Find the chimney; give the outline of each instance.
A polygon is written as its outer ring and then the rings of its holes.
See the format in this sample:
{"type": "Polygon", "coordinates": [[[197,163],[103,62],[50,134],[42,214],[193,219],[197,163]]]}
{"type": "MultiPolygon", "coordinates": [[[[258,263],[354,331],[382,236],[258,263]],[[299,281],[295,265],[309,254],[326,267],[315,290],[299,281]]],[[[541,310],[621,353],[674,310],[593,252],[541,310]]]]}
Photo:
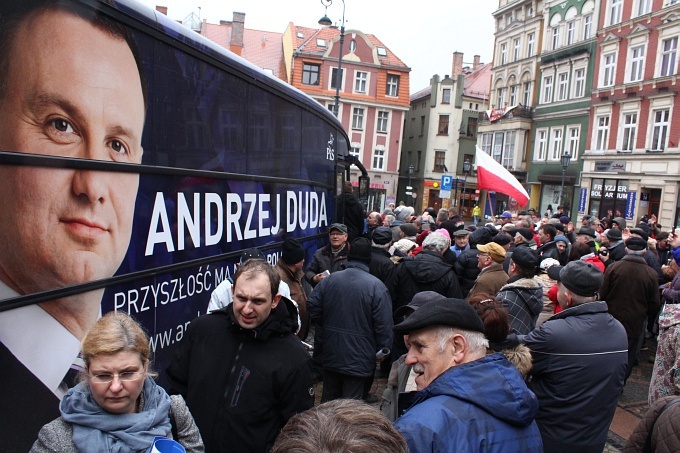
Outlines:
{"type": "Polygon", "coordinates": [[[169,8],[165,6],[161,6],[157,5],[155,10],[167,16],[168,9],[169,8]]]}
{"type": "Polygon", "coordinates": [[[451,78],[456,79],[458,75],[462,73],[463,61],[463,53],[457,51],[453,53],[453,58],[451,78]]]}
{"type": "Polygon", "coordinates": [[[480,65],[480,57],[479,55],[475,55],[474,57],[472,69],[473,69],[473,71],[477,69],[480,65]]]}
{"type": "Polygon", "coordinates": [[[242,55],[244,44],[244,31],[245,13],[235,12],[233,14],[232,30],[230,46],[230,50],[240,56],[242,55]]]}

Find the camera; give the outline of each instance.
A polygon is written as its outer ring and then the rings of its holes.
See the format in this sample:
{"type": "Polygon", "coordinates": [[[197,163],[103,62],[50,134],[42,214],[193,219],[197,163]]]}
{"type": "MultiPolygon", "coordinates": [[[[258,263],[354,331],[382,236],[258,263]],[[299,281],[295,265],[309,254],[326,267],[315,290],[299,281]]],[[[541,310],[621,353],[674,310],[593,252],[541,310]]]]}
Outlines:
{"type": "Polygon", "coordinates": [[[600,249],[598,252],[599,255],[604,256],[608,256],[609,253],[607,249],[600,249]]]}

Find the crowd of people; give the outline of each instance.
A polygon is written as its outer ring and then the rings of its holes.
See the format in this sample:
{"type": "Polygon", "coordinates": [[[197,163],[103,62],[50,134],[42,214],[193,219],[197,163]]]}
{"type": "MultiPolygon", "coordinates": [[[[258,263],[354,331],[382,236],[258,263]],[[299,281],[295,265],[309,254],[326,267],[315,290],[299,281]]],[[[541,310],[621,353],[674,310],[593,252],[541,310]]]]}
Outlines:
{"type": "MultiPolygon", "coordinates": [[[[630,439],[629,451],[641,451],[679,440],[668,434],[668,419],[680,387],[675,371],[680,360],[680,311],[674,308],[680,300],[680,236],[663,230],[650,218],[630,229],[623,218],[605,220],[584,216],[578,229],[563,212],[544,219],[533,211],[505,213],[485,224],[467,224],[455,209],[427,210],[420,215],[404,205],[354,218],[355,224],[330,224],[328,245],[317,250],[306,267],[304,247],[292,237],[284,240],[280,261],[272,266],[257,249],[244,250],[237,272],[212,293],[209,313],[192,321],[166,373],[164,388],[155,382],[146,334],[131,317],[117,312],[101,317],[80,344],[84,366],[80,384],[68,390],[60,406],[61,417],[42,428],[32,451],[83,451],[94,445],[98,451],[146,451],[160,437],[175,440],[188,451],[308,452],[319,451],[433,452],[448,451],[603,451],[619,397],[647,338],[658,334],[658,348],[649,395],[650,412],[630,439]],[[389,378],[381,399],[371,393],[376,373],[389,378]],[[323,381],[321,405],[314,408],[314,382],[323,381]],[[306,341],[313,330],[313,355],[306,341]],[[380,401],[380,411],[366,404],[380,401]]],[[[351,194],[345,193],[343,202],[352,205],[351,194]]]]}

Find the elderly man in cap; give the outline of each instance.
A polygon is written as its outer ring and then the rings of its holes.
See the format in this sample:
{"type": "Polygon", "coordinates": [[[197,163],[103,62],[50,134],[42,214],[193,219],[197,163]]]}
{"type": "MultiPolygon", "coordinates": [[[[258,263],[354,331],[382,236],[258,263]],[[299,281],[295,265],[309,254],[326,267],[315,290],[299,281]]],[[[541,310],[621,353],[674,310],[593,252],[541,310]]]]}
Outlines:
{"type": "Polygon", "coordinates": [[[400,417],[394,426],[404,435],[411,453],[492,451],[501,452],[542,452],[541,438],[534,420],[538,409],[536,398],[527,388],[518,370],[500,353],[486,355],[488,341],[485,337],[483,323],[473,308],[462,299],[443,299],[426,303],[394,328],[396,334],[403,334],[409,351],[404,362],[416,373],[415,383],[418,391],[400,395],[399,406],[400,417]]]}
{"type": "Polygon", "coordinates": [[[647,244],[645,240],[639,237],[631,237],[625,243],[626,256],[606,268],[603,284],[601,290],[601,297],[607,304],[611,315],[623,324],[626,331],[628,344],[628,363],[625,378],[629,377],[633,368],[637,363],[637,354],[641,345],[644,321],[649,316],[654,315],[658,312],[660,303],[657,273],[645,262],[644,255],[647,251],[647,244]]]}
{"type": "Polygon", "coordinates": [[[597,235],[594,229],[587,226],[583,226],[575,232],[576,236],[576,242],[582,242],[586,244],[591,248],[591,252],[596,253],[598,249],[595,240],[597,235]]]}
{"type": "Polygon", "coordinates": [[[477,254],[478,266],[480,272],[476,280],[467,297],[467,301],[474,295],[479,293],[496,294],[507,283],[509,276],[505,273],[502,263],[505,261],[506,251],[504,247],[494,242],[477,245],[477,254]]]}
{"type": "Polygon", "coordinates": [[[348,232],[347,227],[343,224],[335,223],[330,226],[329,233],[329,245],[322,247],[315,252],[312,261],[305,274],[307,281],[314,287],[322,280],[331,273],[344,269],[346,267],[348,252],[350,247],[347,242],[348,238],[348,232]]]}
{"type": "Polygon", "coordinates": [[[376,227],[373,233],[371,241],[371,261],[369,265],[369,270],[371,274],[383,282],[389,281],[395,268],[395,264],[389,251],[392,245],[392,233],[389,227],[376,227]]]}
{"type": "Polygon", "coordinates": [[[306,254],[305,250],[297,240],[293,238],[286,238],[283,243],[281,259],[276,264],[275,268],[281,279],[281,282],[287,284],[290,290],[290,297],[297,303],[301,322],[300,331],[296,334],[301,340],[305,340],[309,331],[309,317],[307,311],[306,302],[307,298],[305,290],[302,284],[302,279],[304,275],[303,268],[306,254]]]}
{"type": "Polygon", "coordinates": [[[598,292],[603,282],[603,273],[592,264],[582,261],[573,261],[564,266],[553,266],[548,269],[549,276],[558,282],[558,302],[563,309],[527,335],[518,337],[519,341],[527,345],[532,351],[533,364],[529,386],[538,398],[539,410],[536,420],[540,429],[545,452],[602,452],[614,414],[619,396],[623,390],[627,359],[627,343],[625,329],[608,311],[606,303],[598,299],[598,292]]]}
{"type": "Polygon", "coordinates": [[[621,230],[612,228],[606,231],[601,237],[601,246],[605,247],[608,251],[608,255],[602,255],[601,258],[606,267],[620,260],[626,255],[624,242],[623,242],[621,230]]]}
{"type": "Polygon", "coordinates": [[[538,317],[543,308],[543,286],[534,278],[539,262],[538,255],[528,247],[517,247],[510,257],[509,278],[506,283],[497,294],[503,305],[508,310],[511,332],[519,334],[528,334],[535,328],[538,317]]]}
{"type": "Polygon", "coordinates": [[[454,244],[449,249],[456,255],[456,259],[463,252],[470,249],[469,241],[469,237],[470,231],[463,229],[458,229],[453,234],[453,240],[454,244]]]}
{"type": "Polygon", "coordinates": [[[332,274],[323,280],[312,292],[307,302],[309,314],[314,319],[322,319],[324,328],[322,340],[324,345],[322,360],[323,368],[323,389],[322,402],[343,398],[360,399],[364,397],[365,381],[375,372],[376,356],[378,350],[391,348],[393,322],[390,296],[384,284],[369,273],[369,264],[371,260],[371,242],[365,238],[358,238],[353,241],[349,252],[347,269],[332,274]]]}

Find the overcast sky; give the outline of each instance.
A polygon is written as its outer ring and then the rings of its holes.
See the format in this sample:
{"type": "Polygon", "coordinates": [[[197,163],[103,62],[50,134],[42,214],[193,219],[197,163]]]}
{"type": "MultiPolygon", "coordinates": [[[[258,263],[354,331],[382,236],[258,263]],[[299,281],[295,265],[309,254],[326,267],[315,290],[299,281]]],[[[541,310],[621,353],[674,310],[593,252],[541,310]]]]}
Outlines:
{"type": "MultiPolygon", "coordinates": [[[[451,73],[452,55],[454,51],[464,52],[464,63],[472,63],[474,54],[479,54],[483,63],[492,61],[494,23],[491,14],[498,6],[498,0],[396,0],[388,1],[366,0],[345,0],[346,29],[355,29],[375,35],[410,68],[410,91],[413,93],[427,86],[433,74],[445,75],[451,73]]],[[[233,11],[246,13],[245,28],[283,33],[291,20],[297,25],[315,28],[325,11],[320,0],[137,0],[153,8],[157,5],[168,6],[168,17],[179,21],[193,12],[201,17],[211,23],[217,23],[221,20],[232,20],[233,11]]],[[[326,13],[339,26],[342,16],[342,0],[335,0],[326,13]]]]}

